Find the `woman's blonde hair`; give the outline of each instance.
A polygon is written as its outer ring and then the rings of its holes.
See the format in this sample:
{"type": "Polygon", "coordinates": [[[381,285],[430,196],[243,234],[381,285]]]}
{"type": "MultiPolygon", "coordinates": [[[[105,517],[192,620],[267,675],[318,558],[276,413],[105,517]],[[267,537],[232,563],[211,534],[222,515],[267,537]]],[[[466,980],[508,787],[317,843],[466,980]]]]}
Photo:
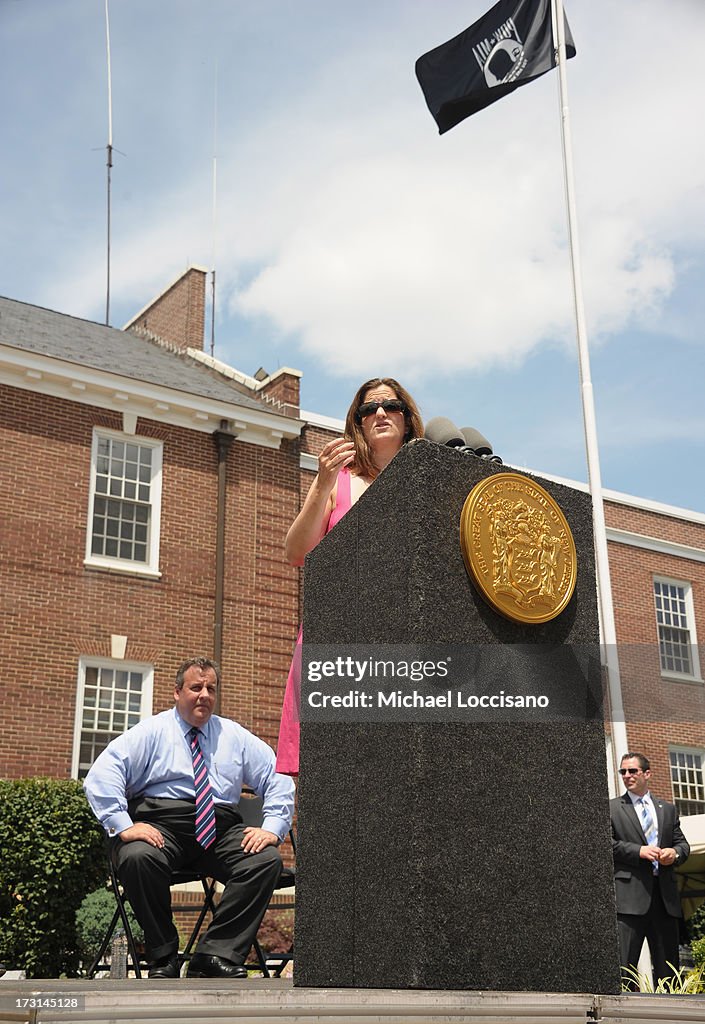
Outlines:
{"type": "Polygon", "coordinates": [[[355,448],[355,461],[348,466],[358,474],[370,478],[376,477],[380,470],[375,466],[371,449],[364,435],[358,411],[366,393],[375,387],[386,386],[393,390],[397,398],[404,402],[406,408],[404,412],[405,426],[404,442],[417,438],[423,437],[424,432],[423,423],[417,405],[408,391],[393,378],[373,378],[362,384],[357,391],[348,411],[345,423],[345,438],[354,442],[355,448]]]}

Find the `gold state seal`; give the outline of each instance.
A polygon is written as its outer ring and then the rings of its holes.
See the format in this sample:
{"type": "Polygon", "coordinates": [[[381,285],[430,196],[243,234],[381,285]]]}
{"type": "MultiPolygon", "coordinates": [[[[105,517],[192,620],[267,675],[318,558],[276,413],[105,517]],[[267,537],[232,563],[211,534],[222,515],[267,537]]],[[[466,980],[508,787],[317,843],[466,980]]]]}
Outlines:
{"type": "Polygon", "coordinates": [[[577,561],[575,545],[569,526],[559,506],[546,490],[530,479],[519,474],[509,472],[495,474],[475,486],[466,499],[461,516],[461,546],[467,570],[483,596],[501,615],[521,623],[543,623],[559,615],[570,601],[576,583],[577,561]]]}

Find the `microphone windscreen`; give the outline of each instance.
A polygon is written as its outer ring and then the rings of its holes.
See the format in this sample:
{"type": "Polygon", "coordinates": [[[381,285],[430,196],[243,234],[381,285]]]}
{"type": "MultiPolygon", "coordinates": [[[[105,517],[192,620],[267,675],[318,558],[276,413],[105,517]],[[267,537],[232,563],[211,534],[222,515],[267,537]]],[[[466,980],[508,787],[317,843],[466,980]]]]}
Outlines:
{"type": "Polygon", "coordinates": [[[463,437],[465,445],[472,449],[479,456],[489,455],[493,454],[493,450],[489,441],[474,428],[470,427],[462,427],[460,431],[463,437]]]}
{"type": "Polygon", "coordinates": [[[425,427],[425,438],[439,444],[454,447],[460,447],[464,445],[465,441],[461,432],[457,426],[447,418],[439,416],[429,420],[425,427]]]}

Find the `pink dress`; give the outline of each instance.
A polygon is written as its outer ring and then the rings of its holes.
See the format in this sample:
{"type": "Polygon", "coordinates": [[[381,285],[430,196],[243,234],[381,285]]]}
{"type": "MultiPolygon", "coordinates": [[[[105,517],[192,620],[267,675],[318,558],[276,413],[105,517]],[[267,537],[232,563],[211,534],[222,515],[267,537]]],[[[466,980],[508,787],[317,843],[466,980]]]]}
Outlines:
{"type": "MultiPolygon", "coordinates": [[[[300,718],[299,713],[300,701],[302,647],[302,628],[300,627],[292,660],[288,675],[281,717],[276,762],[276,772],[297,776],[299,771],[300,718]]],[[[331,513],[326,531],[327,534],[351,508],[351,475],[346,468],[339,473],[337,481],[336,504],[331,513]]]]}

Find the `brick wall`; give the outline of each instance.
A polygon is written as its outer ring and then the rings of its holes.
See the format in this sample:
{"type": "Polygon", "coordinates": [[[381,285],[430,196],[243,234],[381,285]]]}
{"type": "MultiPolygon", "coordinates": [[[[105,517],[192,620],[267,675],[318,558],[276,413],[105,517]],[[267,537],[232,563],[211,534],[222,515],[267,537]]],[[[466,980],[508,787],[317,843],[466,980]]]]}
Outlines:
{"type": "Polygon", "coordinates": [[[301,438],[301,449],[302,453],[317,455],[328,441],[336,437],[342,436],[342,432],[337,432],[333,430],[309,424],[307,424],[301,438]]]}
{"type": "Polygon", "coordinates": [[[642,535],[705,549],[705,525],[688,520],[607,501],[605,505],[605,514],[607,525],[616,529],[628,530],[642,535]]]}
{"type": "MultiPolygon", "coordinates": [[[[701,643],[705,637],[705,563],[611,541],[608,546],[627,734],[630,748],[645,753],[653,765],[652,789],[659,796],[672,800],[668,746],[688,746],[705,750],[705,688],[703,684],[669,679],[661,675],[653,586],[654,576],[663,576],[691,583],[696,633],[701,643]]],[[[606,503],[606,518],[608,526],[705,550],[705,525],[613,503],[606,503]]]]}
{"type": "Polygon", "coordinates": [[[222,711],[244,722],[263,738],[276,739],[285,684],[298,624],[298,573],[286,563],[283,550],[286,532],[299,507],[298,445],[284,443],[282,454],[235,442],[229,459],[228,480],[229,503],[228,520],[231,525],[226,546],[225,577],[228,582],[225,621],[231,641],[237,683],[222,711]]]}
{"type": "MultiPolygon", "coordinates": [[[[138,421],[137,434],[164,441],[160,580],[114,574],[84,567],[92,432],[95,426],[121,430],[119,414],[0,385],[0,415],[2,530],[0,534],[0,603],[3,663],[7,666],[5,727],[0,737],[0,775],[7,777],[41,774],[65,778],[70,772],[78,665],[80,656],[110,657],[110,634],[128,636],[126,659],[155,665],[154,711],[171,706],[173,671],[183,656],[212,652],[217,494],[217,452],[212,436],[147,420],[138,421]]],[[[299,442],[284,442],[279,452],[235,440],[228,456],[227,483],[222,714],[234,717],[273,744],[276,740],[283,692],[300,614],[301,572],[285,564],[284,539],[314,476],[299,466],[299,451],[315,454],[337,432],[309,425],[299,442]]],[[[670,798],[669,744],[705,748],[705,690],[702,684],[665,680],[660,673],[653,594],[653,575],[673,577],[691,583],[697,635],[705,639],[705,563],[622,544],[608,544],[629,742],[653,760],[655,793],[670,798]]],[[[605,511],[609,526],[705,549],[705,525],[609,502],[605,511]]]]}
{"type": "Polygon", "coordinates": [[[147,336],[155,337],[177,348],[185,351],[189,347],[202,350],[204,345],[205,319],[205,287],[206,271],[191,266],[176,282],[156,299],[131,322],[130,327],[144,331],[147,336]]]}
{"type": "MultiPolygon", "coordinates": [[[[65,778],[70,772],[78,665],[81,655],[111,656],[110,634],[128,636],[126,659],[153,663],[155,670],[154,711],[171,706],[174,670],[184,656],[212,652],[217,491],[217,452],[212,436],[140,419],[136,434],[164,440],[160,581],[85,568],[85,555],[92,433],[95,425],[121,430],[119,415],[52,397],[31,395],[0,385],[0,442],[4,454],[0,490],[4,519],[0,543],[0,610],[3,624],[2,661],[7,666],[5,727],[0,736],[0,777],[42,774],[65,778]]],[[[290,444],[277,451],[235,441],[228,457],[222,713],[236,718],[273,744],[276,739],[283,691],[298,620],[298,577],[282,557],[285,532],[298,509],[300,492],[297,445],[290,444]]]]}
{"type": "Polygon", "coordinates": [[[278,403],[282,412],[295,416],[299,416],[300,400],[300,375],[284,370],[276,373],[262,388],[261,394],[278,403]]]}

